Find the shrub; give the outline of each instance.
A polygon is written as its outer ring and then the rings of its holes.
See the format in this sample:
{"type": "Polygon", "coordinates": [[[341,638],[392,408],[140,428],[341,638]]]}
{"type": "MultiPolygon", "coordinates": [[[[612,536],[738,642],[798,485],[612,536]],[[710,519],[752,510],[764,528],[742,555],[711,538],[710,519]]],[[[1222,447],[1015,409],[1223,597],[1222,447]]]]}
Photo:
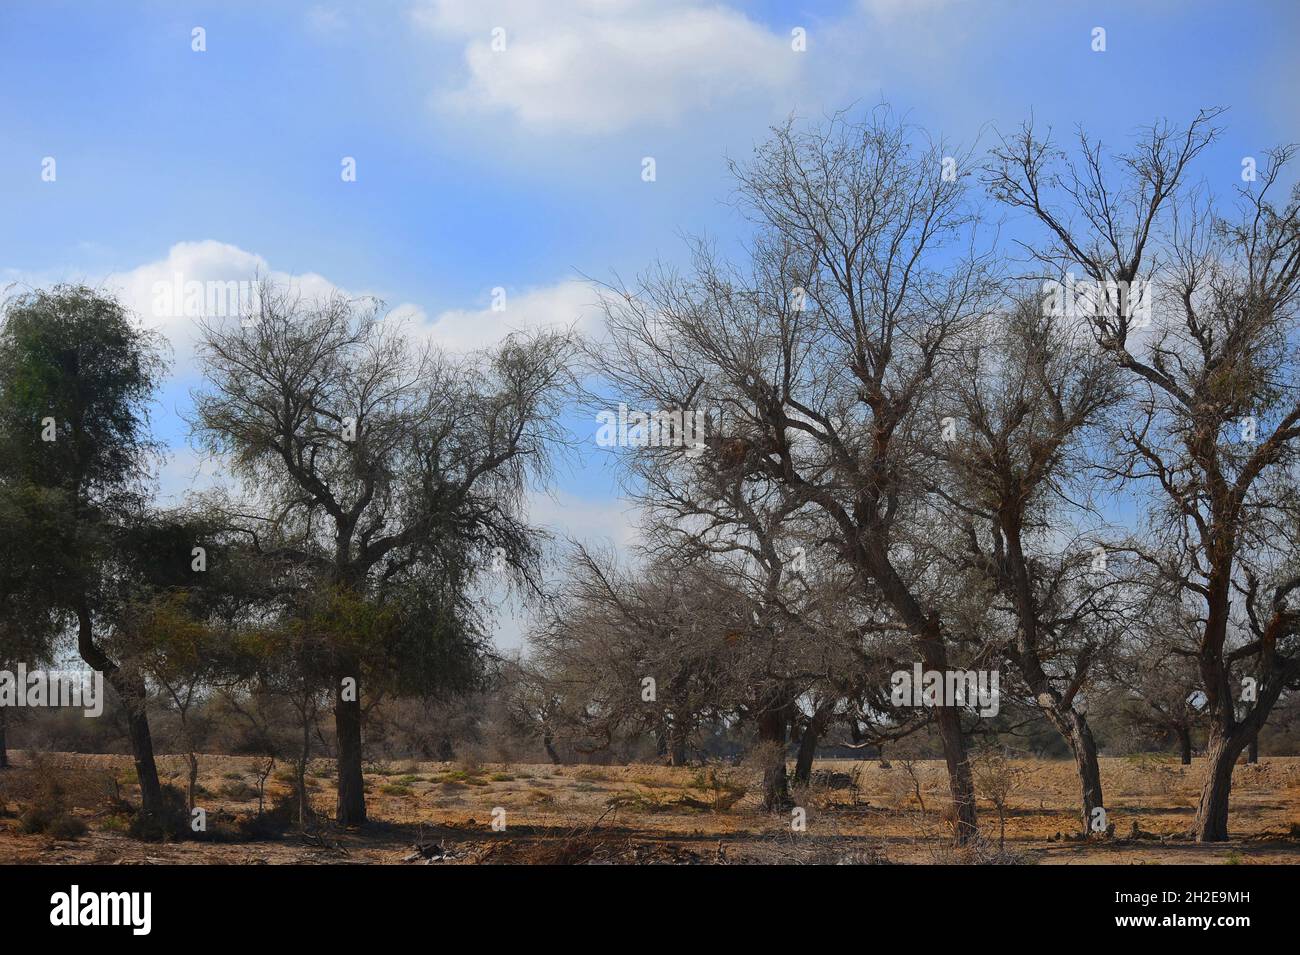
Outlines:
{"type": "Polygon", "coordinates": [[[154,842],[175,841],[186,838],[190,832],[186,795],[177,787],[165,784],[162,788],[163,808],[156,813],[137,812],[132,819],[128,828],[128,835],[141,841],[154,842]]]}
{"type": "Polygon", "coordinates": [[[85,835],[89,829],[84,821],[79,818],[65,814],[54,818],[49,825],[48,833],[56,839],[69,840],[75,840],[85,835]]]}

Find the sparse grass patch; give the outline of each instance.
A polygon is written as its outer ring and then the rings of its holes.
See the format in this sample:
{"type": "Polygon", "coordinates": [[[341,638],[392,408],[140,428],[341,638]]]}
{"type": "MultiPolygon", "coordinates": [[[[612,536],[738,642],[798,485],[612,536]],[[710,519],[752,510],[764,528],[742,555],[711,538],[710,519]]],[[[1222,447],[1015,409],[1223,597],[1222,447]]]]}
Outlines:
{"type": "Polygon", "coordinates": [[[258,795],[258,789],[235,775],[238,781],[226,783],[219,787],[218,794],[222,797],[238,801],[246,801],[256,799],[258,795]]]}

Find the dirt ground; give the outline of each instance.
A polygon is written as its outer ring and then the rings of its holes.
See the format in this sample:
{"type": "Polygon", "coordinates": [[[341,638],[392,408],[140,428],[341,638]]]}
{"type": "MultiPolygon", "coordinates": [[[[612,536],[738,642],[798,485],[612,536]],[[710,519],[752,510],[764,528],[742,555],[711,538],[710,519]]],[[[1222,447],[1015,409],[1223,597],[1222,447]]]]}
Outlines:
{"type": "MultiPolygon", "coordinates": [[[[289,824],[281,835],[247,832],[258,811],[258,772],[267,762],[249,757],[202,756],[198,805],[206,810],[209,830],[203,841],[144,842],[130,837],[128,803],[139,798],[129,757],[94,755],[16,755],[14,768],[0,772],[0,863],[240,864],[693,863],[959,863],[1121,864],[1148,863],[1291,864],[1300,862],[1300,757],[1268,757],[1235,770],[1229,843],[1203,847],[1185,837],[1194,813],[1203,763],[1185,767],[1162,757],[1103,758],[1101,765],[1111,837],[1077,838],[1076,782],[1070,761],[1016,761],[1003,768],[1005,843],[999,843],[999,812],[986,798],[979,803],[983,843],[959,854],[944,839],[942,765],[937,761],[819,761],[812,786],[794,791],[796,811],[774,814],[761,812],[753,772],[742,767],[572,766],[404,762],[369,766],[366,779],[371,824],[360,831],[339,831],[325,824],[304,835],[289,824]],[[29,831],[30,809],[51,807],[86,824],[86,833],[74,838],[29,831]]],[[[315,761],[307,779],[315,810],[328,815],[333,799],[331,764],[315,761]]],[[[264,806],[290,801],[290,768],[278,763],[264,782],[264,806]]],[[[162,756],[159,766],[167,783],[184,786],[183,760],[162,756]]]]}

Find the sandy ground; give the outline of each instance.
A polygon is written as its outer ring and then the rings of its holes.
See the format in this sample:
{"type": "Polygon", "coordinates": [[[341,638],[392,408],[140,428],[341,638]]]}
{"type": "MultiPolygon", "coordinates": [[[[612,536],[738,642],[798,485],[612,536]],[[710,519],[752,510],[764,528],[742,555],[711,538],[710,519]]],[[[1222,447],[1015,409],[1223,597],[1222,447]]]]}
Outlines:
{"type": "MultiPolygon", "coordinates": [[[[1275,757],[1235,770],[1229,843],[1203,847],[1187,839],[1204,764],[1184,767],[1169,759],[1145,756],[1100,761],[1113,837],[1078,840],[1072,762],[1018,761],[1005,768],[1005,844],[1000,848],[998,810],[986,799],[979,804],[984,844],[958,855],[943,836],[944,781],[940,762],[819,761],[820,784],[793,793],[799,811],[774,814],[761,812],[753,773],[740,767],[572,766],[405,762],[369,766],[366,780],[371,824],[363,830],[341,832],[327,825],[306,836],[291,829],[281,837],[247,841],[140,842],[125,834],[127,818],[115,798],[138,799],[129,757],[58,755],[31,760],[19,752],[13,769],[0,772],[0,863],[245,864],[490,863],[924,863],[991,862],[1057,864],[1201,863],[1300,864],[1300,757],[1275,757]],[[22,832],[22,814],[55,798],[89,830],[76,840],[22,832]]],[[[259,759],[204,755],[197,804],[207,811],[212,838],[236,840],[237,821],[256,815],[259,759]]],[[[314,807],[324,814],[333,808],[331,764],[316,760],[308,773],[314,807]]],[[[290,790],[291,776],[281,763],[266,780],[266,804],[290,790]]],[[[183,761],[177,757],[160,758],[165,781],[183,786],[183,761]]]]}

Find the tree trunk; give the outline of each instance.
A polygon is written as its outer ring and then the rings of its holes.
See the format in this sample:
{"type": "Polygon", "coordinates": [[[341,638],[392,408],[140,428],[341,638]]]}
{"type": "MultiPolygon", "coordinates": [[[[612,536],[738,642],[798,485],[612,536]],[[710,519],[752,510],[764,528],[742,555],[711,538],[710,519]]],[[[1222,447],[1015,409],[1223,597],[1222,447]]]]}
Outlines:
{"type": "Polygon", "coordinates": [[[554,765],[560,765],[562,761],[554,747],[553,742],[553,736],[548,732],[543,735],[543,744],[548,757],[554,765]]]}
{"type": "Polygon", "coordinates": [[[6,718],[7,714],[4,708],[0,708],[0,769],[5,769],[9,768],[9,762],[7,748],[7,738],[6,733],[7,723],[6,718]]]}
{"type": "Polygon", "coordinates": [[[1259,759],[1258,732],[1251,739],[1248,745],[1247,752],[1247,764],[1257,764],[1259,759]]]}
{"type": "Polygon", "coordinates": [[[188,765],[187,806],[188,810],[192,815],[195,808],[197,784],[199,773],[199,762],[195,753],[187,753],[186,757],[188,765]]]}
{"type": "Polygon", "coordinates": [[[84,662],[94,670],[101,673],[118,694],[126,711],[129,738],[141,793],[142,813],[159,815],[163,808],[161,788],[156,765],[147,713],[147,694],[143,678],[139,674],[123,671],[93,640],[93,619],[88,602],[83,598],[77,602],[76,610],[78,621],[78,651],[84,662]]]}
{"type": "Polygon", "coordinates": [[[1192,744],[1190,728],[1187,724],[1180,724],[1174,728],[1177,735],[1179,746],[1181,765],[1191,765],[1192,761],[1192,744]]]}
{"type": "Polygon", "coordinates": [[[943,745],[953,809],[954,835],[958,845],[965,845],[978,835],[978,828],[973,780],[957,708],[950,706],[940,706],[935,708],[937,728],[943,745]]]}
{"type": "MultiPolygon", "coordinates": [[[[878,549],[869,556],[869,571],[889,602],[900,616],[915,640],[925,669],[947,674],[948,664],[944,633],[937,617],[924,611],[893,568],[884,552],[878,549]]],[[[935,722],[943,747],[953,808],[954,835],[957,845],[964,845],[978,836],[978,828],[973,780],[958,708],[954,706],[937,706],[935,710],[935,722]]]]}
{"type": "Polygon", "coordinates": [[[362,713],[358,687],[353,699],[347,700],[340,694],[334,709],[336,729],[337,759],[337,797],[336,818],[339,826],[357,826],[365,824],[367,820],[362,765],[362,713]]]}
{"type": "Polygon", "coordinates": [[[113,671],[119,678],[112,681],[127,710],[128,730],[133,756],[141,793],[141,805],[143,813],[157,815],[162,813],[163,802],[147,714],[145,688],[141,679],[124,680],[120,678],[121,671],[113,671]]]}
{"type": "Polygon", "coordinates": [[[796,762],[794,778],[795,785],[806,785],[810,782],[811,773],[818,746],[827,722],[827,715],[818,710],[810,718],[801,736],[796,762]]]}
{"type": "Polygon", "coordinates": [[[1070,743],[1074,756],[1081,789],[1082,831],[1086,834],[1090,833],[1094,810],[1104,807],[1102,786],[1099,768],[1096,743],[1087,720],[1082,714],[1070,711],[1070,743]]]}
{"type": "Polygon", "coordinates": [[[789,809],[793,804],[789,794],[785,761],[786,739],[786,711],[784,706],[768,705],[758,717],[758,735],[764,751],[765,762],[763,780],[763,798],[762,807],[766,812],[789,809]]]}
{"type": "Polygon", "coordinates": [[[315,721],[316,707],[305,700],[300,714],[302,721],[301,728],[302,732],[300,749],[295,765],[295,784],[297,799],[297,824],[300,832],[305,831],[310,813],[310,803],[305,779],[311,751],[311,727],[315,721]]]}
{"type": "Polygon", "coordinates": [[[180,713],[181,727],[181,733],[188,771],[187,784],[187,809],[192,817],[196,804],[196,794],[199,772],[199,760],[197,755],[195,742],[191,736],[186,716],[186,712],[183,708],[180,713]]]}
{"type": "Polygon", "coordinates": [[[1212,725],[1206,748],[1206,774],[1194,822],[1194,832],[1197,842],[1215,842],[1228,840],[1228,814],[1232,772],[1236,761],[1248,741],[1243,734],[1225,736],[1217,725],[1212,725]]]}
{"type": "Polygon", "coordinates": [[[687,733],[675,720],[669,727],[669,750],[668,757],[670,766],[679,767],[687,765],[687,733]]]}

